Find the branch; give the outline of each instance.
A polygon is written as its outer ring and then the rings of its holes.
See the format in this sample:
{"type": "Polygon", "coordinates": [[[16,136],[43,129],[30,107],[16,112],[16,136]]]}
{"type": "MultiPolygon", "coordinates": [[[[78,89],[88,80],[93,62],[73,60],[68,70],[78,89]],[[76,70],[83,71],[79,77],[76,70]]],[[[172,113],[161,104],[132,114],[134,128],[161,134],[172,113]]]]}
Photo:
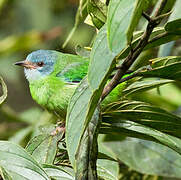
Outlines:
{"type": "Polygon", "coordinates": [[[104,89],[101,97],[101,101],[119,84],[121,79],[129,69],[130,67],[139,55],[140,55],[144,48],[148,43],[148,41],[153,30],[161,21],[163,19],[158,18],[161,14],[167,2],[167,0],[161,0],[160,6],[158,8],[153,16],[154,17],[146,18],[149,19],[149,22],[147,26],[146,30],[142,36],[142,37],[136,47],[130,51],[128,55],[121,66],[117,71],[115,75],[104,89]]]}
{"type": "Polygon", "coordinates": [[[149,23],[151,21],[151,17],[147,14],[148,13],[142,12],[142,16],[147,20],[148,20],[149,23]]]}

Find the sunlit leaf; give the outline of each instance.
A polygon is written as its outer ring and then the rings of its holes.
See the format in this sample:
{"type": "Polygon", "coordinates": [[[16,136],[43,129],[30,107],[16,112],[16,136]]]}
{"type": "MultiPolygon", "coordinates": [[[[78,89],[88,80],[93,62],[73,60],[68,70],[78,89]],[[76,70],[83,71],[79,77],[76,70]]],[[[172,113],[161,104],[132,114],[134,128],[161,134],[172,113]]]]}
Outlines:
{"type": "Polygon", "coordinates": [[[158,77],[168,79],[177,80],[181,80],[181,70],[180,72],[181,66],[181,57],[177,57],[167,56],[169,57],[158,58],[151,60],[151,65],[153,69],[147,70],[145,70],[139,73],[139,75],[141,75],[145,77],[158,77]]]}

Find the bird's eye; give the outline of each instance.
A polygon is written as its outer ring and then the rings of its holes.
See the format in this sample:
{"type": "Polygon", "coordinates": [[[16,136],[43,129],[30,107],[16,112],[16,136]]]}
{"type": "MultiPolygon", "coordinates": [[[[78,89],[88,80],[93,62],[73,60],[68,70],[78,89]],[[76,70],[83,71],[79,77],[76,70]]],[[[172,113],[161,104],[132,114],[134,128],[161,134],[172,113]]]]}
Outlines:
{"type": "Polygon", "coordinates": [[[45,64],[43,62],[39,62],[36,64],[40,67],[41,67],[45,64]]]}

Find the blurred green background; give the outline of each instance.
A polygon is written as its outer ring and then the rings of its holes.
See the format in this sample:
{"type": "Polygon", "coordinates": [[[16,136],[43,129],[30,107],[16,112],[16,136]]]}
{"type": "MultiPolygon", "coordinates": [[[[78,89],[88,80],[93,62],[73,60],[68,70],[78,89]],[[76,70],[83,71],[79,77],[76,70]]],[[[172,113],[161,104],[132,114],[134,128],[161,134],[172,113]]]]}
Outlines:
{"type": "Polygon", "coordinates": [[[76,12],[78,5],[78,0],[6,0],[0,0],[0,76],[2,76],[8,88],[8,97],[6,101],[0,109],[0,139],[6,139],[22,126],[22,123],[16,123],[20,117],[29,121],[37,116],[41,109],[32,99],[29,92],[28,84],[24,76],[22,68],[17,67],[12,64],[23,59],[32,51],[40,49],[51,49],[69,53],[75,53],[74,49],[76,45],[89,46],[91,40],[95,33],[94,28],[85,24],[81,24],[68,44],[63,50],[62,46],[73,26],[76,12]],[[31,110],[32,107],[35,110],[31,110]]]}

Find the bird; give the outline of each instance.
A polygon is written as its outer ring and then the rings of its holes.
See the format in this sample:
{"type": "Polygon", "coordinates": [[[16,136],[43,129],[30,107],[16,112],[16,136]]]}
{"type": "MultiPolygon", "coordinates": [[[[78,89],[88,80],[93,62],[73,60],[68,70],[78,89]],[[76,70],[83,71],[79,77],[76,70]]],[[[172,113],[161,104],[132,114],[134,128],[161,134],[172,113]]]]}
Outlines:
{"type": "Polygon", "coordinates": [[[65,120],[66,116],[66,110],[68,106],[68,103],[76,88],[79,83],[87,74],[89,62],[89,59],[76,55],[63,53],[53,50],[36,50],[31,53],[27,56],[25,60],[14,63],[16,65],[24,67],[24,72],[25,76],[29,83],[29,87],[32,98],[40,105],[44,108],[58,116],[61,120],[65,120]]]}

